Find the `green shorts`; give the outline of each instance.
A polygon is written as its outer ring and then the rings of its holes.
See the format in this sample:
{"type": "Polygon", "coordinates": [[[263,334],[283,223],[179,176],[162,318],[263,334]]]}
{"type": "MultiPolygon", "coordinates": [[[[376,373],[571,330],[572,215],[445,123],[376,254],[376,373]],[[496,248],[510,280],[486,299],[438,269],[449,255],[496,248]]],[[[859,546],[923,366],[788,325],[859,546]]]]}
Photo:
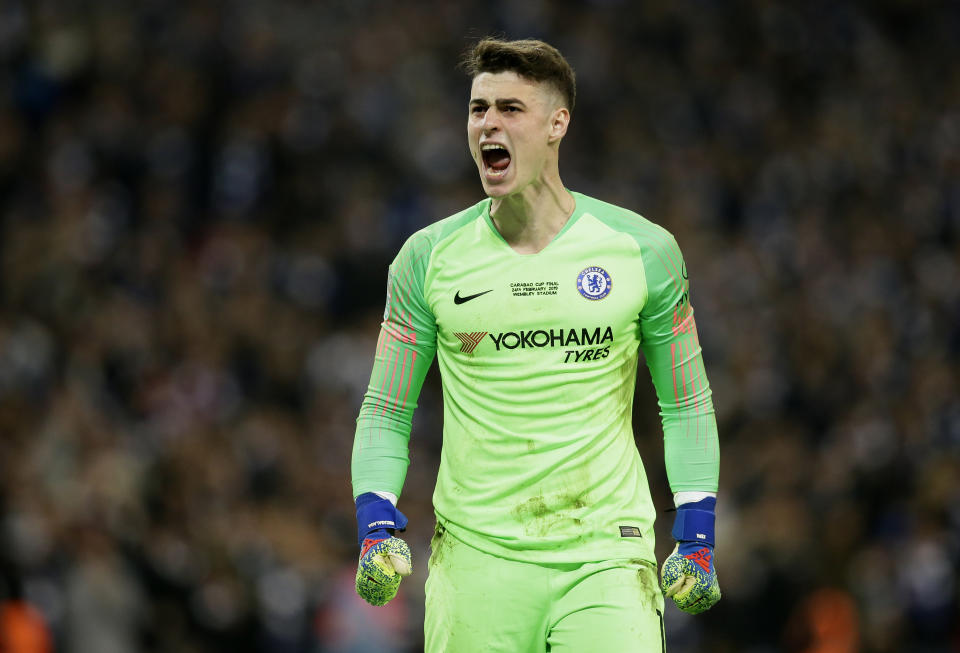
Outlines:
{"type": "Polygon", "coordinates": [[[426,590],[425,645],[427,653],[503,652],[508,653],[593,653],[597,651],[615,651],[619,653],[663,653],[665,649],[663,626],[663,602],[654,565],[642,560],[615,560],[578,564],[536,564],[505,559],[482,552],[461,542],[438,525],[432,541],[426,590]]]}

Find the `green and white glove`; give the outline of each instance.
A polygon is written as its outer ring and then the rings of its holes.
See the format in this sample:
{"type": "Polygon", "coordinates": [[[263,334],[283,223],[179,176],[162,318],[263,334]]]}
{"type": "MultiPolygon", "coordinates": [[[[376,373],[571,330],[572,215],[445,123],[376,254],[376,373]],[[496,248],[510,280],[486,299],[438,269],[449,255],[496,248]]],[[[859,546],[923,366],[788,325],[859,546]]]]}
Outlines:
{"type": "Polygon", "coordinates": [[[672,599],[681,611],[691,614],[699,614],[709,609],[720,600],[721,594],[714,565],[714,530],[716,497],[708,497],[696,502],[683,504],[678,507],[672,534],[678,543],[673,552],[664,562],[661,569],[661,588],[665,596],[672,599]]]}
{"type": "Polygon", "coordinates": [[[408,520],[390,501],[372,493],[365,493],[356,498],[358,529],[358,542],[361,548],[356,579],[356,589],[359,596],[374,606],[383,606],[396,596],[402,578],[412,573],[412,562],[410,549],[402,539],[393,536],[394,531],[404,531],[408,520]]]}

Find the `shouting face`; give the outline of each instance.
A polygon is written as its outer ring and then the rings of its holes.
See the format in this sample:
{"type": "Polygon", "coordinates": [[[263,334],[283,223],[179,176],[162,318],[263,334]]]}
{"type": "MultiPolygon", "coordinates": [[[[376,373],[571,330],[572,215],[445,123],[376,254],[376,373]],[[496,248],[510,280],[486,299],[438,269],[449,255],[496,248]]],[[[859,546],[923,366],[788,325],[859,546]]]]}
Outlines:
{"type": "Polygon", "coordinates": [[[569,111],[562,106],[559,93],[548,84],[530,80],[510,71],[495,73],[481,73],[473,79],[469,109],[468,138],[471,155],[477,165],[486,195],[495,198],[501,198],[521,191],[525,188],[540,181],[557,169],[558,145],[565,133],[569,120],[569,111]]]}

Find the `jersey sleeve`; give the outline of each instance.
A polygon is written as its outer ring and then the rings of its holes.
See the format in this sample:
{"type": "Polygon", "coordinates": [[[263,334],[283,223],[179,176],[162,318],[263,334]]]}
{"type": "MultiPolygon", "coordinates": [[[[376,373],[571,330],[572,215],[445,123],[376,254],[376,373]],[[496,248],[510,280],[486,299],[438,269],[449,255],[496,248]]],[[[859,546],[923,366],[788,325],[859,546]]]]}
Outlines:
{"type": "Polygon", "coordinates": [[[385,312],[377,344],[370,382],[359,412],[353,447],[351,471],[354,497],[366,492],[389,492],[400,496],[409,462],[408,446],[414,409],[426,375],[436,351],[436,321],[424,298],[424,278],[430,251],[430,241],[420,232],[409,239],[389,268],[385,312]]]}
{"type": "Polygon", "coordinates": [[[642,251],[647,282],[648,298],[640,314],[641,347],[657,394],[664,434],[665,466],[672,491],[717,491],[719,471],[719,443],[711,390],[706,374],[689,294],[689,284],[686,266],[679,248],[673,236],[663,230],[661,237],[649,241],[642,251]]]}

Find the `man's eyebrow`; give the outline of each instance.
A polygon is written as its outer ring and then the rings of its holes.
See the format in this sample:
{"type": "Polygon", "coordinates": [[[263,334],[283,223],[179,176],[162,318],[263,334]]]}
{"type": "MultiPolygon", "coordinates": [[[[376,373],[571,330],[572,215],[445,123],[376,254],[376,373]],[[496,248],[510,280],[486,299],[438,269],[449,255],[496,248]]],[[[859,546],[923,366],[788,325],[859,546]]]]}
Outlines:
{"type": "MultiPolygon", "coordinates": [[[[523,107],[526,106],[524,102],[517,98],[501,98],[494,101],[496,105],[519,105],[523,107]]],[[[480,98],[475,98],[470,100],[469,105],[490,105],[487,100],[480,98]]]]}

